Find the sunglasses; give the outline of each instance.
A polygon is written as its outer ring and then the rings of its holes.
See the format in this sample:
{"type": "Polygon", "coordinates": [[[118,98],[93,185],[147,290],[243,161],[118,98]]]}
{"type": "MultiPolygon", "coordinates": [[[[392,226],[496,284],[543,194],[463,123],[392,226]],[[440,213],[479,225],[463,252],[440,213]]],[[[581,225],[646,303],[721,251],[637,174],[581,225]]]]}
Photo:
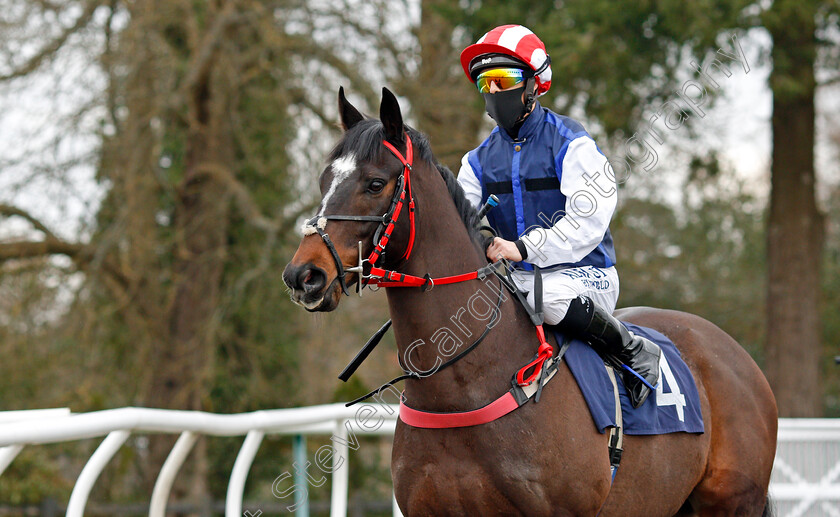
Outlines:
{"type": "Polygon", "coordinates": [[[491,85],[495,83],[499,90],[505,90],[513,87],[521,83],[531,76],[524,71],[516,68],[491,68],[480,73],[477,77],[475,83],[480,93],[489,93],[491,85]]]}

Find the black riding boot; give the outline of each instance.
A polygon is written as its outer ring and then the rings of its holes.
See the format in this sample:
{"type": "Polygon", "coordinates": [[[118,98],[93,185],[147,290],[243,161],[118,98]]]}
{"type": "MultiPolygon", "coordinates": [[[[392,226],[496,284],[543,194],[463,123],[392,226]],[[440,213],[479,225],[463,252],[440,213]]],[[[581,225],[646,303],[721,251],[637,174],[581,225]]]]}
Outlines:
{"type": "MultiPolygon", "coordinates": [[[[660,347],[649,340],[631,333],[618,320],[587,297],[581,296],[572,300],[566,315],[559,325],[563,331],[587,343],[603,357],[614,364],[616,360],[631,368],[652,386],[656,386],[659,379],[659,364],[661,353],[660,347]]],[[[634,407],[638,407],[646,400],[652,389],[632,373],[619,366],[624,383],[634,407]]]]}

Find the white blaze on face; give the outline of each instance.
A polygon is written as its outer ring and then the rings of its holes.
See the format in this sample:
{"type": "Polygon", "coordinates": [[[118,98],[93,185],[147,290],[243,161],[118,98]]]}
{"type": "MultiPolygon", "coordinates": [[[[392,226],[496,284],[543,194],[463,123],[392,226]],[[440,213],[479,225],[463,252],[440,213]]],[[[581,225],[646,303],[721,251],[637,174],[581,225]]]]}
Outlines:
{"type": "Polygon", "coordinates": [[[318,215],[322,217],[330,199],[335,192],[337,188],[357,167],[355,155],[351,153],[341,157],[332,162],[330,166],[333,172],[333,177],[331,185],[325,194],[322,201],[320,210],[318,215]]]}

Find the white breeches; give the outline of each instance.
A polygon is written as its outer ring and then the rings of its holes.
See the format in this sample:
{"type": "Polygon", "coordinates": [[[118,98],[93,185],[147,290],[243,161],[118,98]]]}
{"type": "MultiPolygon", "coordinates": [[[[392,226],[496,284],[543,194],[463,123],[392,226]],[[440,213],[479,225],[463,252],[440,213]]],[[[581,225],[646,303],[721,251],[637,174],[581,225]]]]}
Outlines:
{"type": "MultiPolygon", "coordinates": [[[[615,308],[619,294],[619,280],[616,268],[612,267],[604,269],[591,266],[577,268],[562,269],[549,272],[542,271],[543,291],[543,307],[546,324],[556,325],[564,318],[571,300],[579,296],[586,296],[590,298],[599,306],[612,313],[615,308]]],[[[527,299],[529,305],[534,306],[534,294],[533,290],[534,272],[518,270],[511,273],[514,282],[523,290],[528,292],[527,299]]]]}

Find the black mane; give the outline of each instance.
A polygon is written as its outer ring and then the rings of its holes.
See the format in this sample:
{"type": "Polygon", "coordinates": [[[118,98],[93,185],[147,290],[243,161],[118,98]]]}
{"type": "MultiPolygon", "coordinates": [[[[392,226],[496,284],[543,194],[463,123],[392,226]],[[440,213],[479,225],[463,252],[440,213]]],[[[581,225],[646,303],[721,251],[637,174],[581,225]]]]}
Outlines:
{"type": "Polygon", "coordinates": [[[488,237],[480,232],[480,220],[476,208],[468,201],[464,192],[453,173],[444,165],[434,162],[436,167],[444,181],[457,210],[473,242],[479,245],[482,251],[486,250],[489,245],[492,241],[492,237],[488,237]]]}
{"type": "MultiPolygon", "coordinates": [[[[431,150],[427,137],[415,129],[405,126],[405,129],[412,141],[415,159],[419,159],[434,165],[440,174],[446,185],[447,189],[459,215],[472,240],[484,250],[489,245],[488,238],[479,232],[480,222],[477,211],[467,199],[465,194],[453,173],[444,165],[437,162],[431,150]]],[[[384,127],[380,121],[375,119],[365,119],[346,131],[329,155],[329,161],[333,161],[346,154],[352,152],[359,160],[368,162],[376,160],[383,150],[383,141],[385,137],[384,127]]]]}

